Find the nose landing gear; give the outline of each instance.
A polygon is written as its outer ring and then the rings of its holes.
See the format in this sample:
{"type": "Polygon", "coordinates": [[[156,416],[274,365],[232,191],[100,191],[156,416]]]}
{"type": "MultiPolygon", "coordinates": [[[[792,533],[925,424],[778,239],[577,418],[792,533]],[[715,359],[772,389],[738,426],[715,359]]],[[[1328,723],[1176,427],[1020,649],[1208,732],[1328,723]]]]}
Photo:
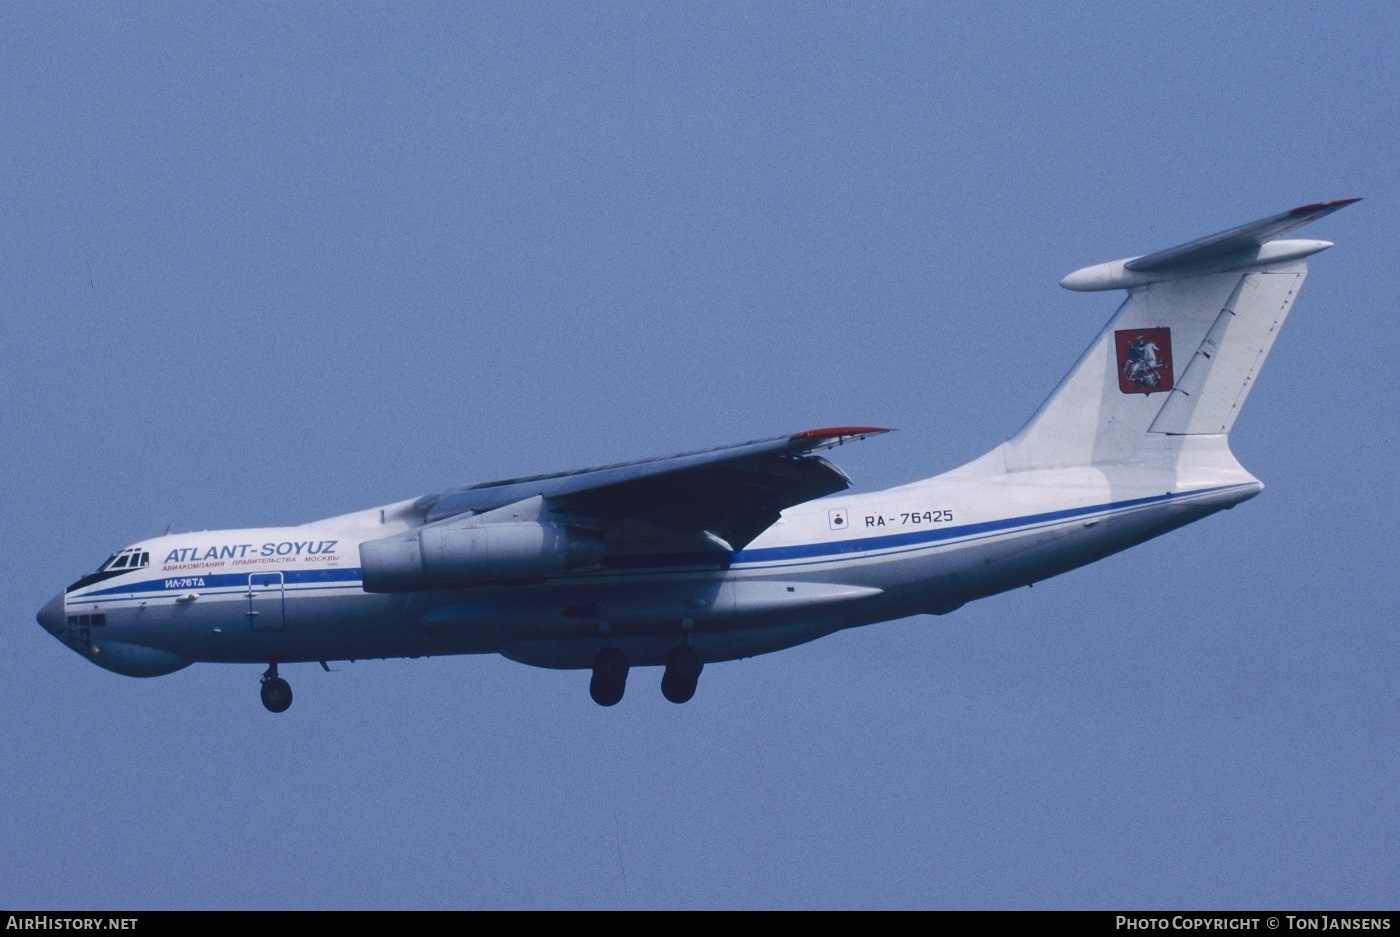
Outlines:
{"type": "Polygon", "coordinates": [[[293,698],[292,691],[288,682],[278,676],[277,663],[272,661],[261,679],[261,698],[264,705],[268,710],[274,713],[280,713],[286,711],[291,705],[293,698]]]}
{"type": "Polygon", "coordinates": [[[688,644],[681,644],[668,655],[661,683],[662,693],[667,700],[679,704],[687,702],[694,696],[703,664],[693,647],[688,644]]]}
{"type": "Polygon", "coordinates": [[[607,707],[615,705],[622,699],[630,666],[627,656],[619,649],[605,645],[594,659],[593,673],[590,684],[590,695],[597,704],[607,707]]]}

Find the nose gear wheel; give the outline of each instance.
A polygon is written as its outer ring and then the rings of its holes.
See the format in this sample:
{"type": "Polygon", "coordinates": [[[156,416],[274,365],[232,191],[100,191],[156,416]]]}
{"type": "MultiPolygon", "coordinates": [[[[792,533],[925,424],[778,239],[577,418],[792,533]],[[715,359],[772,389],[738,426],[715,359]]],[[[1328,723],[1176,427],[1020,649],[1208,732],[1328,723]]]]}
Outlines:
{"type": "Polygon", "coordinates": [[[286,711],[292,703],[293,697],[292,691],[288,682],[277,675],[277,663],[270,663],[268,670],[263,674],[260,694],[263,704],[270,712],[279,713],[286,711]]]}

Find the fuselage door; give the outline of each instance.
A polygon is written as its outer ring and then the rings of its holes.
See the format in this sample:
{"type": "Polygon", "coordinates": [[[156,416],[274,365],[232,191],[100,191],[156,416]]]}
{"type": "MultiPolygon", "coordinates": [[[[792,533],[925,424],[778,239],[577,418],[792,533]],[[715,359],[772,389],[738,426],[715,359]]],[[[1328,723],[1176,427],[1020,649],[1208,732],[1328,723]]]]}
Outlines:
{"type": "Polygon", "coordinates": [[[249,574],[249,587],[247,592],[248,606],[247,615],[252,631],[279,631],[285,628],[285,607],[284,574],[280,572],[261,572],[249,574]]]}

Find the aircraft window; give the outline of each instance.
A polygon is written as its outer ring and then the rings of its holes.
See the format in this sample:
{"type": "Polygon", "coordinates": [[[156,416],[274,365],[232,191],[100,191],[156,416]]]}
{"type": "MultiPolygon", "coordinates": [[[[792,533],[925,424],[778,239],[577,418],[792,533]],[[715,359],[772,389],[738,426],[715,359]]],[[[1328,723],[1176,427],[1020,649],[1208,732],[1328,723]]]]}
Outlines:
{"type": "Polygon", "coordinates": [[[68,587],[66,591],[70,592],[120,575],[146,567],[149,563],[149,552],[138,550],[128,550],[112,555],[98,567],[96,572],[85,575],[68,587]]]}
{"type": "Polygon", "coordinates": [[[128,550],[111,556],[98,568],[98,572],[114,572],[118,570],[127,571],[143,568],[149,564],[149,552],[128,550]]]}

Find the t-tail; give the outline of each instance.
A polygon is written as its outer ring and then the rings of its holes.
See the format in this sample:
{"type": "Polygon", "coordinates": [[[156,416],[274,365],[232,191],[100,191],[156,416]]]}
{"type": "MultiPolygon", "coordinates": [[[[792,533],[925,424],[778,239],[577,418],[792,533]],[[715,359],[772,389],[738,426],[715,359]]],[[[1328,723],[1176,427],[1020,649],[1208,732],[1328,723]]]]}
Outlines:
{"type": "Polygon", "coordinates": [[[1169,471],[1183,488],[1211,482],[1212,476],[1247,476],[1230,453],[1227,438],[1308,272],[1305,258],[1333,245],[1328,241],[1276,239],[1358,200],[1350,199],[1308,205],[1153,254],[1086,267],[1065,277],[1060,285],[1075,291],[1127,290],[1128,297],[1078,362],[1022,430],[996,450],[966,468],[1000,472],[1093,467],[1119,477],[1135,469],[1169,471]]]}

